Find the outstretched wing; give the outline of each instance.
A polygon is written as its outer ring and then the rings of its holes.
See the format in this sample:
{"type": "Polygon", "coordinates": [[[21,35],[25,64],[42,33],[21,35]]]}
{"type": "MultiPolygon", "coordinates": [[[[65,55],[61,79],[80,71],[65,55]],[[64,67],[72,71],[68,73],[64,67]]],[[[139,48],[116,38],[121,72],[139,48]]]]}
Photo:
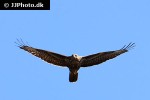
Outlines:
{"type": "Polygon", "coordinates": [[[95,54],[83,57],[82,56],[82,60],[81,67],[86,67],[99,64],[106,61],[110,59],[112,59],[120,55],[121,54],[122,54],[133,48],[135,45],[135,43],[128,43],[130,44],[126,46],[126,45],[122,48],[119,50],[114,51],[102,52],[95,54]]]}
{"type": "Polygon", "coordinates": [[[69,61],[69,58],[66,56],[52,52],[40,49],[34,48],[30,46],[25,45],[23,44],[24,45],[19,45],[20,49],[22,49],[32,54],[37,57],[38,57],[47,62],[55,65],[62,66],[67,66],[69,61]]]}

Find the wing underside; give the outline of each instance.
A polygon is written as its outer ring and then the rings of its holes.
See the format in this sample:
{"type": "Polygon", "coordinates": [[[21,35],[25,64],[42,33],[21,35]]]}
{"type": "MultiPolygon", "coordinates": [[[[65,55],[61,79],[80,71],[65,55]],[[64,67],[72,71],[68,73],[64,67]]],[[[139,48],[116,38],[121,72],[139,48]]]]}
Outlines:
{"type": "Polygon", "coordinates": [[[135,43],[129,43],[126,47],[126,45],[122,48],[119,50],[104,52],[102,52],[95,54],[87,56],[86,56],[82,58],[83,60],[81,64],[81,67],[86,67],[99,64],[104,62],[110,59],[112,59],[120,55],[121,54],[126,53],[124,52],[128,52],[128,50],[132,49],[135,45],[135,43]]]}
{"type": "Polygon", "coordinates": [[[60,54],[48,51],[40,49],[34,48],[30,46],[28,46],[24,44],[16,43],[20,45],[18,46],[19,48],[24,50],[30,53],[35,56],[40,58],[45,61],[51,64],[52,64],[65,67],[66,66],[67,66],[69,59],[68,57],[60,54]]]}

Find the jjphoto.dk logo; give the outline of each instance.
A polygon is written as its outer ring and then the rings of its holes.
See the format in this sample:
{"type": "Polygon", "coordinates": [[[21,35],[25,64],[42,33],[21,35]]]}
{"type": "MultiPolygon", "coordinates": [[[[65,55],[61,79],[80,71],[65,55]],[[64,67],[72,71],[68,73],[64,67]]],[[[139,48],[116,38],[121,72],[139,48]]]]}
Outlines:
{"type": "Polygon", "coordinates": [[[4,7],[6,8],[11,7],[44,7],[44,3],[43,5],[40,1],[38,4],[33,4],[29,3],[27,4],[23,4],[22,2],[20,3],[14,3],[8,4],[10,3],[4,3],[4,7]]]}
{"type": "Polygon", "coordinates": [[[50,10],[50,0],[33,0],[35,1],[31,0],[18,0],[18,2],[16,1],[14,2],[10,0],[8,0],[4,1],[6,0],[2,1],[0,0],[0,10],[50,10]]]}

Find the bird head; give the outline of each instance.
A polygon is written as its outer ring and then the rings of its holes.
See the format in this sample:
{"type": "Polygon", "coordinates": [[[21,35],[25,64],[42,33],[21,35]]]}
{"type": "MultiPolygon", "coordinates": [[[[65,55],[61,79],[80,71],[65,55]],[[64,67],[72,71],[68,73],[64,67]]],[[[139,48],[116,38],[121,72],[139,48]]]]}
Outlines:
{"type": "Polygon", "coordinates": [[[77,54],[73,54],[72,57],[77,58],[79,56],[77,54]]]}
{"type": "Polygon", "coordinates": [[[75,59],[80,61],[81,57],[76,54],[73,54],[72,57],[75,58],[75,59]]]}

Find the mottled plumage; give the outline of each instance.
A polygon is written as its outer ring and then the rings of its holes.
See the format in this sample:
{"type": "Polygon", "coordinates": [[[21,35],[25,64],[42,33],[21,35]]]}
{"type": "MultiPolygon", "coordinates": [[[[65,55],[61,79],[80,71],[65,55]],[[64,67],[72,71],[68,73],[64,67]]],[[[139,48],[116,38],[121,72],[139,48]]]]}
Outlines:
{"type": "Polygon", "coordinates": [[[122,48],[118,50],[112,51],[102,52],[95,54],[90,55],[82,57],[77,55],[78,54],[74,54],[71,56],[67,56],[56,53],[53,52],[40,49],[34,48],[30,46],[23,44],[18,41],[19,47],[24,50],[34,55],[35,56],[36,56],[49,63],[52,64],[60,66],[69,68],[70,73],[69,74],[69,81],[72,82],[76,82],[78,78],[78,71],[80,68],[81,67],[87,67],[99,64],[105,62],[105,61],[116,57],[126,52],[130,49],[134,47],[135,45],[135,43],[129,43],[129,45],[125,46],[122,48]]]}

